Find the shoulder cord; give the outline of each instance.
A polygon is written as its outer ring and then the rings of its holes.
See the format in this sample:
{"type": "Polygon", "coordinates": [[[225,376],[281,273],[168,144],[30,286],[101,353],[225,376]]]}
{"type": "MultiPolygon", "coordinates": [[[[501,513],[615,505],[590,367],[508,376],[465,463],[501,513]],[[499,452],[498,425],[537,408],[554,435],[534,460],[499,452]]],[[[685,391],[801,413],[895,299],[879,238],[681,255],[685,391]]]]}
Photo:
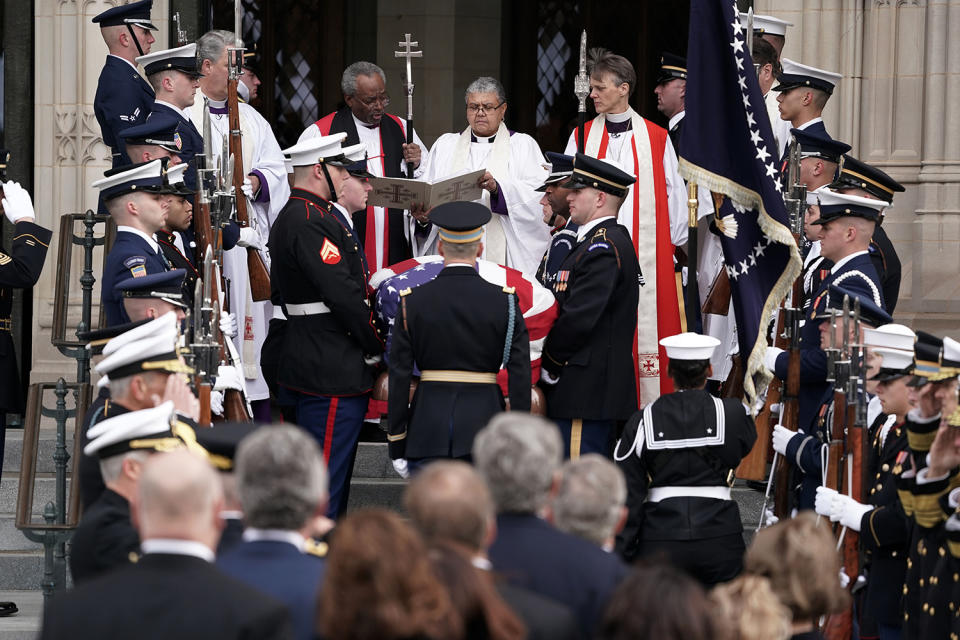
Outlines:
{"type": "Polygon", "coordinates": [[[516,306],[513,294],[508,294],[508,323],[505,342],[503,352],[502,368],[506,368],[510,359],[510,353],[514,332],[514,328],[516,316],[516,306]]]}

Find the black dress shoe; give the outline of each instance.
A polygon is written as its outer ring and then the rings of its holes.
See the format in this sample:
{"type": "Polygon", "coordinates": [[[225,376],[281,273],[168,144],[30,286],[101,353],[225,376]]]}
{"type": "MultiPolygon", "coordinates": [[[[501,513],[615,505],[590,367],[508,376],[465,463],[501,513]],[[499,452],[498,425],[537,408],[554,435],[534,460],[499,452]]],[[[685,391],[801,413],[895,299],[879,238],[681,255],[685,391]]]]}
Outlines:
{"type": "Polygon", "coordinates": [[[4,602],[0,602],[0,617],[5,617],[10,616],[18,612],[18,606],[13,602],[8,601],[4,602]]]}

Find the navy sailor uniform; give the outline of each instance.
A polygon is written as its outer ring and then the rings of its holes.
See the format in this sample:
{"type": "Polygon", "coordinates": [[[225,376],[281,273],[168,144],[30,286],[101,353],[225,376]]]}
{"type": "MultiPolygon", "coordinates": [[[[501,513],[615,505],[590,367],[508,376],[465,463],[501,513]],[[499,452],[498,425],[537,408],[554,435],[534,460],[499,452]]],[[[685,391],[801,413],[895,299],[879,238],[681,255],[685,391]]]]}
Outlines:
{"type": "Polygon", "coordinates": [[[690,389],[675,392],[661,397],[630,419],[615,451],[615,458],[626,476],[628,489],[628,520],[617,540],[618,549],[629,562],[639,556],[665,551],[674,563],[705,584],[710,585],[730,580],[741,571],[744,548],[739,507],[728,495],[734,469],[751,449],[757,437],[754,422],[738,399],[717,399],[704,389],[690,389]]]}

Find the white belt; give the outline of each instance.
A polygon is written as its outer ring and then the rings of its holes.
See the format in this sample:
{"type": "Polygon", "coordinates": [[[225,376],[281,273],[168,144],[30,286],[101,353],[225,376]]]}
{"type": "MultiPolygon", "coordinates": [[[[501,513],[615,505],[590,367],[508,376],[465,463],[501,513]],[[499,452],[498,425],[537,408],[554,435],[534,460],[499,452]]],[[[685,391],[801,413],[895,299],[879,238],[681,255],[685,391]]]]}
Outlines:
{"type": "Polygon", "coordinates": [[[286,320],[286,317],[283,311],[281,306],[278,305],[273,307],[272,319],[282,320],[286,320]]]}
{"type": "Polygon", "coordinates": [[[650,488],[646,498],[646,502],[659,502],[666,499],[678,497],[694,497],[711,498],[723,500],[731,500],[731,488],[724,486],[667,486],[650,488]]]}
{"type": "Polygon", "coordinates": [[[316,315],[330,313],[330,309],[324,302],[313,302],[315,303],[295,304],[286,304],[285,306],[288,316],[299,316],[316,315]]]}

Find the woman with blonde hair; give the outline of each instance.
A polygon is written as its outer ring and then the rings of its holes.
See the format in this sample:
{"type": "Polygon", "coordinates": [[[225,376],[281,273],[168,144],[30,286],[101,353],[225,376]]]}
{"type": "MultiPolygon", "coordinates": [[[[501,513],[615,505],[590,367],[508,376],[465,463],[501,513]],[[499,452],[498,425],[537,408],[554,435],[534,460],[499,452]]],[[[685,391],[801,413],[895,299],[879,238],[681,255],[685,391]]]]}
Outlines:
{"type": "Polygon", "coordinates": [[[782,604],[766,578],[753,575],[742,575],[732,581],[716,586],[709,594],[710,599],[716,606],[718,614],[727,621],[730,632],[729,640],[786,640],[791,634],[791,614],[789,609],[782,604]]]}
{"type": "Polygon", "coordinates": [[[463,635],[463,624],[446,589],[434,572],[425,545],[417,533],[395,513],[381,509],[358,510],[339,521],[332,538],[325,579],[319,598],[318,631],[327,640],[459,640],[463,635]]]}
{"type": "Polygon", "coordinates": [[[850,605],[850,596],[841,585],[839,577],[841,565],[835,539],[827,522],[818,520],[813,511],[806,511],[758,532],[745,557],[745,573],[767,578],[773,591],[791,613],[793,640],[814,640],[823,638],[816,627],[820,617],[841,611],[850,605]]]}

